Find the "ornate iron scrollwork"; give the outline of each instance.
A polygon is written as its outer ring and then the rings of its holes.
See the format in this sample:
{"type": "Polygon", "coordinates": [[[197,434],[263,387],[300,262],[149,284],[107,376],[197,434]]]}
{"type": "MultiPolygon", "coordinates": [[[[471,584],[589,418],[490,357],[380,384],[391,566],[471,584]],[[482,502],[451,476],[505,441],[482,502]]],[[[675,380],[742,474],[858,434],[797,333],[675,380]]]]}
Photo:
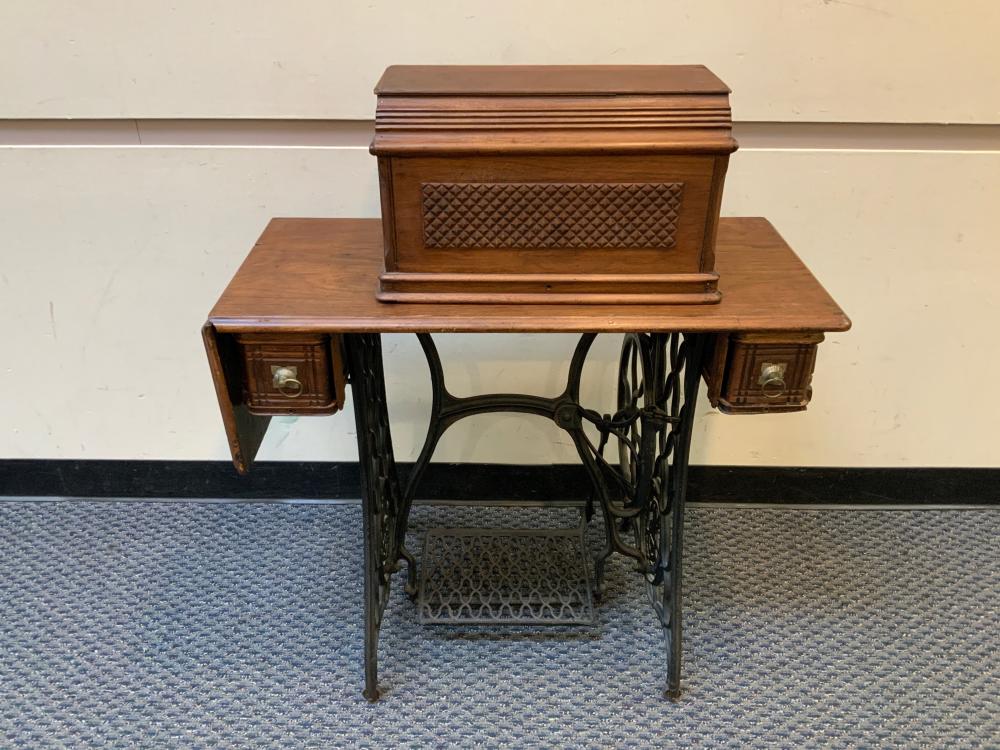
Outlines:
{"type": "Polygon", "coordinates": [[[606,545],[596,562],[596,578],[601,591],[605,562],[614,551],[637,560],[638,572],[644,576],[650,601],[664,630],[667,643],[668,668],[667,695],[676,699],[680,692],[681,634],[681,562],[684,502],[692,424],[701,370],[704,344],[701,336],[674,334],[626,334],[619,363],[616,414],[600,416],[581,407],[582,417],[596,426],[602,438],[595,447],[581,431],[570,431],[593,480],[605,514],[606,545]],[[611,437],[617,442],[617,464],[608,463],[603,454],[611,437]]]}
{"type": "Polygon", "coordinates": [[[606,561],[614,551],[634,559],[646,582],[650,600],[666,633],[668,664],[667,695],[679,696],[681,647],[680,587],[684,500],[692,420],[703,358],[703,336],[659,334],[626,334],[620,362],[615,415],[602,415],[579,404],[582,370],[596,334],[583,334],[575,348],[564,392],[553,398],[514,394],[490,394],[458,398],[447,391],[439,356],[430,334],[418,334],[430,371],[432,387],[431,413],[424,445],[402,493],[396,475],[386,407],[380,341],[378,334],[356,334],[346,337],[354,397],[364,498],[366,583],[366,697],[377,700],[377,637],[389,590],[389,580],[402,558],[408,561],[408,593],[415,592],[416,565],[403,545],[409,508],[437,444],[447,427],[468,416],[493,412],[523,412],[550,418],[571,436],[592,483],[594,496],[587,500],[587,519],[592,516],[595,497],[602,505],[607,544],[594,562],[599,594],[606,561]],[[613,437],[619,452],[613,464],[604,458],[605,449],[613,437]],[[601,436],[595,445],[584,428],[589,422],[601,436]]]}
{"type": "Polygon", "coordinates": [[[365,569],[365,697],[372,701],[378,700],[377,673],[377,647],[378,635],[389,594],[391,574],[399,569],[399,560],[406,559],[408,566],[407,594],[414,595],[416,591],[416,562],[404,545],[408,507],[400,490],[395,464],[387,410],[380,338],[379,334],[356,334],[346,337],[358,441],[363,506],[365,569]]]}
{"type": "Polygon", "coordinates": [[[624,342],[619,375],[619,409],[639,408],[644,417],[637,421],[638,435],[633,429],[627,451],[621,451],[623,476],[639,477],[648,484],[636,488],[635,495],[643,510],[635,518],[633,528],[649,599],[665,632],[668,658],[667,696],[674,698],[680,695],[681,634],[681,571],[684,511],[691,432],[701,368],[703,343],[699,337],[660,334],[651,336],[628,336],[624,342]],[[635,456],[638,450],[640,468],[638,472],[625,462],[625,458],[635,456]],[[635,381],[641,367],[642,383],[635,381]],[[643,399],[640,407],[636,402],[637,397],[643,399]],[[648,478],[642,477],[648,466],[648,478]]]}

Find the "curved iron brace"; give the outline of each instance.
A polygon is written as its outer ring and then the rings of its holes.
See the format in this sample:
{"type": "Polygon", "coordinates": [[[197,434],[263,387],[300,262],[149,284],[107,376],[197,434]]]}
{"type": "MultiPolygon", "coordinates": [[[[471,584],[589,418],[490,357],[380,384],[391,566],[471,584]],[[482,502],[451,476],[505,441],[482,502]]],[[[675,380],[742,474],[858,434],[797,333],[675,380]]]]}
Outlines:
{"type": "Polygon", "coordinates": [[[545,397],[508,393],[485,394],[468,397],[456,397],[448,391],[439,354],[430,333],[418,333],[418,337],[430,371],[432,399],[427,431],[421,451],[408,479],[403,495],[407,510],[412,500],[440,439],[449,427],[462,419],[480,414],[508,412],[533,414],[551,419],[558,425],[568,430],[580,427],[579,408],[578,403],[582,371],[588,350],[597,334],[584,334],[578,343],[571,362],[566,388],[557,397],[545,397]]]}
{"type": "MultiPolygon", "coordinates": [[[[563,392],[553,398],[510,393],[485,394],[468,397],[456,397],[448,391],[439,354],[431,334],[419,333],[418,337],[429,368],[432,400],[425,440],[403,491],[403,514],[405,518],[441,437],[450,426],[465,418],[486,413],[527,413],[549,418],[569,434],[583,463],[594,492],[587,498],[586,517],[592,518],[595,495],[604,510],[606,537],[605,547],[595,562],[598,595],[602,591],[603,571],[608,557],[615,552],[637,560],[641,574],[649,572],[641,565],[643,558],[640,549],[626,540],[616,522],[634,518],[644,511],[649,501],[649,490],[654,469],[654,443],[657,430],[666,425],[675,425],[681,418],[660,408],[652,391],[656,382],[644,383],[646,408],[627,407],[611,415],[601,415],[579,403],[583,367],[597,334],[582,334],[574,350],[563,392]],[[609,437],[615,437],[627,445],[640,469],[635,496],[627,497],[626,483],[618,469],[607,462],[602,453],[609,437]],[[641,422],[644,444],[632,446],[625,433],[635,424],[641,422]],[[600,436],[600,443],[595,446],[584,429],[585,422],[595,427],[600,436]]],[[[405,528],[400,527],[397,532],[404,536],[405,528]]],[[[648,354],[651,348],[646,346],[642,350],[648,354]]],[[[643,334],[643,341],[651,338],[643,334]]]]}

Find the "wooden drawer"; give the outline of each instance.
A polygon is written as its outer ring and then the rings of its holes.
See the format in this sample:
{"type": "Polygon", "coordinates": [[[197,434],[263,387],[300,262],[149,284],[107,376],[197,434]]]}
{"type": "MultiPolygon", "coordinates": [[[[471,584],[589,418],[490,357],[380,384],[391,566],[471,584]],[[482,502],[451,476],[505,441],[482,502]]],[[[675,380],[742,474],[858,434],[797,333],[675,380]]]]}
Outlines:
{"type": "Polygon", "coordinates": [[[715,338],[714,347],[707,361],[705,374],[710,402],[725,413],[738,413],[747,414],[800,411],[806,408],[812,396],[811,380],[815,364],[817,346],[824,338],[822,333],[753,333],[749,334],[722,334],[715,338]]]}
{"type": "Polygon", "coordinates": [[[343,362],[341,337],[334,335],[298,334],[239,334],[236,338],[243,362],[243,398],[249,413],[261,415],[304,415],[331,414],[343,408],[346,377],[343,362]]]}

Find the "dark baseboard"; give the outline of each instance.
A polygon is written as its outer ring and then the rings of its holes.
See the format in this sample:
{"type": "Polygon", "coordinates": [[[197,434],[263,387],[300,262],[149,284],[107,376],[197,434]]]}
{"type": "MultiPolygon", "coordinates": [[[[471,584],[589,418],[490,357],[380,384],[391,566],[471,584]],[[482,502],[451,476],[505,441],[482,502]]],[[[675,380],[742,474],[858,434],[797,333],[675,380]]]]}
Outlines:
{"type": "MultiPolygon", "coordinates": [[[[0,496],[31,497],[149,498],[259,500],[290,499],[313,500],[358,498],[360,490],[357,462],[261,462],[245,477],[238,476],[229,462],[205,461],[0,459],[0,496]]],[[[834,505],[1000,505],[1000,468],[860,468],[691,466],[689,501],[705,503],[744,503],[834,505]]],[[[420,499],[446,500],[575,502],[585,498],[590,488],[581,466],[565,465],[442,464],[432,464],[421,486],[420,499]]],[[[411,464],[398,466],[403,478],[410,471],[411,464]]]]}

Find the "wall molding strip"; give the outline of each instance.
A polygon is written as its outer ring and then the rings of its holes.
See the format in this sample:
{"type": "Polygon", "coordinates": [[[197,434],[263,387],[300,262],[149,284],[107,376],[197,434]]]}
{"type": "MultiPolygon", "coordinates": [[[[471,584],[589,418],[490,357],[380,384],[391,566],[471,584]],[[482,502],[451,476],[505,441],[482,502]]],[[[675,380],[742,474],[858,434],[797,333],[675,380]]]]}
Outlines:
{"type": "MultiPolygon", "coordinates": [[[[174,147],[367,148],[372,138],[374,125],[372,120],[232,119],[126,119],[107,120],[0,119],[0,147],[174,147]]],[[[913,123],[749,122],[734,122],[734,134],[743,150],[810,150],[991,152],[1000,151],[1000,125],[913,123]]]]}

